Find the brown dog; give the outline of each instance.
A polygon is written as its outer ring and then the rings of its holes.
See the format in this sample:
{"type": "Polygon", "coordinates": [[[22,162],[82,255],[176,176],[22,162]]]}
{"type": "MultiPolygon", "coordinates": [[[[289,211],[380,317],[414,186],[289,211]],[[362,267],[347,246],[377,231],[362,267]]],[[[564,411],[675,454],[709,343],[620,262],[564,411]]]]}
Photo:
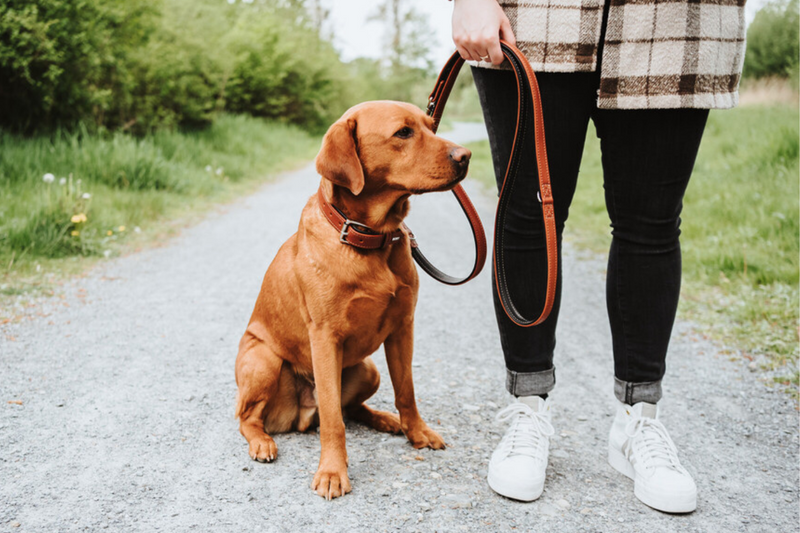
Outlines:
{"type": "Polygon", "coordinates": [[[409,195],[450,189],[466,176],[470,151],[436,136],[431,130],[432,120],[415,106],[398,102],[381,101],[363,103],[348,110],[326,133],[316,163],[323,198],[349,218],[380,233],[394,233],[399,240],[380,249],[363,250],[340,242],[340,232],[326,219],[314,194],[302,212],[298,230],[280,249],[266,273],[250,322],[240,344],[236,365],[238,395],[236,412],[242,434],[249,443],[249,455],[255,460],[268,463],[277,457],[277,445],[267,433],[302,431],[320,423],[321,457],[311,488],[328,500],[350,492],[343,413],[380,431],[405,434],[414,447],[445,448],[442,438],[421,419],[416,406],[412,376],[413,327],[418,281],[407,232],[397,233],[408,210],[409,195]],[[371,356],[383,343],[400,416],[372,409],[363,403],[377,391],[381,378],[371,356]]]}

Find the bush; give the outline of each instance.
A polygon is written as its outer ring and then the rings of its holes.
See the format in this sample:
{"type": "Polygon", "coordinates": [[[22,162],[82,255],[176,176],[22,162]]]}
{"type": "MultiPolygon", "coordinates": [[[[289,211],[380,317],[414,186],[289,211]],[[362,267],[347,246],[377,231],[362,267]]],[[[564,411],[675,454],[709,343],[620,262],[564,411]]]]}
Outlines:
{"type": "Polygon", "coordinates": [[[230,47],[236,59],[224,83],[225,107],[228,111],[281,120],[304,125],[318,131],[323,131],[346,107],[343,99],[347,82],[336,72],[344,67],[330,44],[320,40],[311,28],[299,25],[289,32],[270,19],[253,19],[247,18],[239,20],[237,29],[231,36],[230,47]]]}
{"type": "Polygon", "coordinates": [[[747,47],[743,73],[745,77],[758,78],[772,76],[797,79],[800,60],[800,44],[799,33],[800,17],[797,0],[775,0],[763,7],[756,15],[747,32],[747,47]]]}
{"type": "Polygon", "coordinates": [[[346,71],[330,43],[323,41],[310,23],[302,2],[250,4],[205,0],[5,0],[0,10],[0,127],[17,132],[47,131],[83,123],[91,129],[118,129],[142,134],[159,129],[208,126],[222,110],[275,118],[317,130],[322,129],[350,104],[348,89],[352,81],[342,74],[346,71]]]}
{"type": "Polygon", "coordinates": [[[131,69],[130,54],[147,41],[155,26],[157,12],[144,0],[5,0],[0,12],[0,77],[3,81],[0,115],[1,124],[25,131],[31,131],[45,125],[53,127],[94,116],[101,124],[116,117],[103,117],[107,111],[115,111],[123,107],[135,83],[131,69]]]}

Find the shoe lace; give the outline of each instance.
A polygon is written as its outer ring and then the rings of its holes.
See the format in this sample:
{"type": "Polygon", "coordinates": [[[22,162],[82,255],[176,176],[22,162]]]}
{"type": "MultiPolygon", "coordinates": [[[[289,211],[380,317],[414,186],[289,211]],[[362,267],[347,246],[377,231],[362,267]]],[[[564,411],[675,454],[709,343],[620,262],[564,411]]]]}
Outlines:
{"type": "Polygon", "coordinates": [[[540,445],[543,436],[549,437],[554,434],[554,429],[544,412],[536,412],[527,405],[520,402],[514,402],[497,413],[496,419],[499,423],[511,420],[511,424],[501,442],[501,446],[506,456],[517,455],[532,455],[532,450],[536,450],[540,445]]]}
{"type": "Polygon", "coordinates": [[[684,471],[677,456],[677,449],[663,424],[659,420],[645,417],[640,417],[632,420],[626,425],[625,432],[632,446],[634,440],[638,440],[637,452],[641,453],[641,459],[646,467],[654,468],[659,467],[665,467],[679,471],[684,471]]]}

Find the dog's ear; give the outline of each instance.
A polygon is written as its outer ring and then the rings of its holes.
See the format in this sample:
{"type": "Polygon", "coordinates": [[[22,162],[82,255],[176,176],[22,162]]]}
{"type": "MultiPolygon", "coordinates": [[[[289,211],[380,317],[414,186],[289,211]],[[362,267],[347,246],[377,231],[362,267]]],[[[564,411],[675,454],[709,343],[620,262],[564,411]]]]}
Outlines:
{"type": "Polygon", "coordinates": [[[316,158],[316,167],[318,174],[336,184],[342,186],[350,190],[354,195],[358,195],[364,187],[365,181],[363,170],[356,148],[356,121],[351,118],[338,120],[329,129],[323,139],[320,151],[316,158]]]}

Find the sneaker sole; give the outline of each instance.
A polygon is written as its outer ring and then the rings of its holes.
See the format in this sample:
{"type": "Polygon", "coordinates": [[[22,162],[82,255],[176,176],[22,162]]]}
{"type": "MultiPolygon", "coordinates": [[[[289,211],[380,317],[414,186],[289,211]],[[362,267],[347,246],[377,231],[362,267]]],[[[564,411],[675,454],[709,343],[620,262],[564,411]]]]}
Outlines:
{"type": "Polygon", "coordinates": [[[643,503],[657,510],[668,513],[688,513],[696,510],[696,493],[681,495],[664,496],[650,492],[640,483],[636,482],[635,468],[619,450],[609,447],[608,460],[610,465],[616,470],[634,481],[634,495],[643,503]]]}
{"type": "Polygon", "coordinates": [[[487,477],[488,483],[491,489],[497,493],[505,497],[516,500],[528,502],[533,501],[539,498],[543,492],[544,484],[544,479],[529,490],[522,490],[518,487],[496,479],[492,477],[491,471],[487,477]]]}

